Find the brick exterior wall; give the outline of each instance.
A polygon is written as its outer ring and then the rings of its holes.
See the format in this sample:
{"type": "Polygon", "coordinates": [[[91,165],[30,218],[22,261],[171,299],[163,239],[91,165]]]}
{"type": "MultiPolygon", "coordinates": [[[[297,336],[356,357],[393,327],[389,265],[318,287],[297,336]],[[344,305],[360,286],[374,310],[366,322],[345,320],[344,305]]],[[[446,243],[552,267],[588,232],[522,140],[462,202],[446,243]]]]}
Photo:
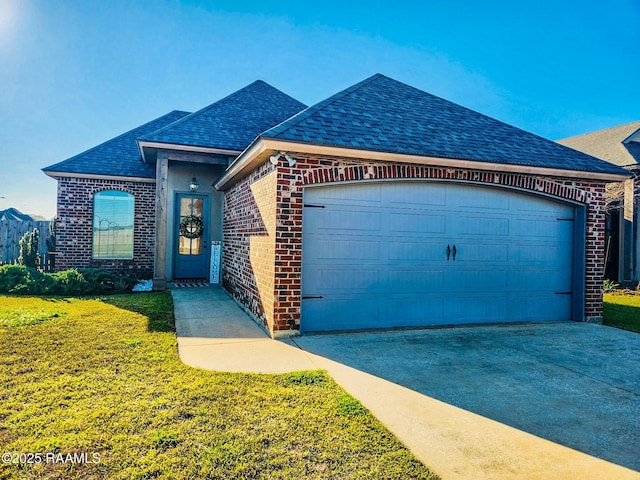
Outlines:
{"type": "Polygon", "coordinates": [[[146,279],[151,278],[153,273],[155,226],[155,183],[148,183],[103,179],[60,177],[58,183],[57,246],[56,267],[58,271],[73,268],[103,268],[146,279]],[[117,190],[132,194],[134,198],[134,252],[132,260],[96,260],[92,258],[92,237],[93,197],[94,193],[107,190],[117,190]]]}
{"type": "Polygon", "coordinates": [[[271,163],[267,163],[226,192],[223,213],[223,246],[222,262],[223,266],[222,279],[223,286],[261,322],[273,330],[274,317],[275,284],[276,218],[277,172],[271,163]]]}
{"type": "Polygon", "coordinates": [[[223,284],[231,294],[249,309],[275,335],[299,331],[300,321],[303,190],[306,185],[365,180],[410,179],[433,179],[512,187],[520,190],[541,193],[586,204],[585,321],[600,321],[602,314],[602,285],[604,270],[604,226],[605,184],[601,182],[587,182],[522,174],[470,170],[466,169],[372,162],[294,154],[290,153],[297,161],[295,168],[281,166],[275,167],[267,162],[232,187],[225,195],[223,274],[223,284]],[[267,185],[253,186],[263,181],[269,175],[269,187],[273,189],[275,175],[276,197],[262,189],[267,185]],[[273,275],[262,262],[269,262],[273,257],[274,263],[273,275]],[[263,283],[256,281],[256,266],[264,276],[263,283]],[[276,219],[274,236],[271,224],[274,202],[276,219]],[[264,244],[256,241],[256,236],[269,238],[264,244]],[[252,252],[252,248],[262,248],[264,253],[252,252]],[[263,214],[268,210],[269,220],[265,221],[263,214]],[[270,253],[275,244],[274,256],[270,253]]]}

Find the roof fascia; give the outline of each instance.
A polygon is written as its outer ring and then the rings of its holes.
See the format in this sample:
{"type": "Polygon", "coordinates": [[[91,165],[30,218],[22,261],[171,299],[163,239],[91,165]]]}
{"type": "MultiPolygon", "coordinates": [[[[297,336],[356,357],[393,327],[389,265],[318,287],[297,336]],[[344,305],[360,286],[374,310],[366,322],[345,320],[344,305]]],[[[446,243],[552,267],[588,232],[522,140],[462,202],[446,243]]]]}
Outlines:
{"type": "Polygon", "coordinates": [[[560,169],[554,168],[504,164],[417,155],[393,153],[369,150],[363,150],[352,148],[337,147],[265,138],[259,138],[232,163],[225,174],[214,185],[216,189],[223,190],[231,186],[235,178],[254,169],[275,151],[286,151],[309,154],[399,163],[405,163],[432,166],[441,166],[479,170],[486,170],[558,177],[573,178],[611,182],[618,182],[627,179],[630,175],[560,169]]]}

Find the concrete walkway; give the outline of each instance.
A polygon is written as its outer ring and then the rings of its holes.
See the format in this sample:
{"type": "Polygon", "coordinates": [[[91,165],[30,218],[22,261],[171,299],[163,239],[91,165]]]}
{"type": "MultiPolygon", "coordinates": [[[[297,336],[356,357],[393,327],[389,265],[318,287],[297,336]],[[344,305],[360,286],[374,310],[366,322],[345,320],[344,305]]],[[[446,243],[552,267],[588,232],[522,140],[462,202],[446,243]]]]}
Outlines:
{"type": "MultiPolygon", "coordinates": [[[[409,448],[417,457],[445,480],[462,479],[616,479],[640,480],[640,473],[547,440],[437,399],[401,378],[391,380],[368,366],[375,364],[376,352],[358,352],[356,344],[374,345],[376,338],[368,334],[309,336],[281,341],[272,340],[219,287],[173,290],[179,353],[185,363],[194,367],[233,372],[282,373],[299,370],[324,369],[347,391],[357,398],[409,448]],[[357,362],[354,356],[362,355],[357,362]]],[[[414,368],[414,364],[402,365],[403,359],[398,356],[399,370],[414,368]]],[[[389,332],[388,341],[397,343],[401,337],[389,332]]],[[[420,338],[420,333],[409,333],[409,337],[420,338]]],[[[449,383],[461,382],[455,376],[449,383]]],[[[437,335],[447,335],[442,329],[437,335]]],[[[421,370],[413,374],[425,375],[421,370]]],[[[381,363],[395,360],[386,358],[381,363]]]]}

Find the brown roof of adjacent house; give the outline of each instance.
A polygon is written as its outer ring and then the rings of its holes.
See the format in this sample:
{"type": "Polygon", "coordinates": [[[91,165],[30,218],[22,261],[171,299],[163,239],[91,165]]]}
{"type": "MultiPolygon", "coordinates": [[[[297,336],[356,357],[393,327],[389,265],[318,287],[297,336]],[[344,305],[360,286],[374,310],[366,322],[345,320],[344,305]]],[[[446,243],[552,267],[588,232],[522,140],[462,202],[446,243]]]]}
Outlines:
{"type": "Polygon", "coordinates": [[[620,166],[632,166],[640,164],[640,138],[638,138],[640,131],[640,121],[636,121],[630,123],[593,132],[559,140],[558,143],[583,152],[620,166]]]}

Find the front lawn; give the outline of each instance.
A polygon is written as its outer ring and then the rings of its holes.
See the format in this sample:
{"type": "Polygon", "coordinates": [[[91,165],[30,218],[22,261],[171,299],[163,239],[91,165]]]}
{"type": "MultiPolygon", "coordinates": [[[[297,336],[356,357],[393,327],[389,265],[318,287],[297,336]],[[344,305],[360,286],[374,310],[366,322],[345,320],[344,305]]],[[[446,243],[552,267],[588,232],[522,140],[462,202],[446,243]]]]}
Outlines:
{"type": "Polygon", "coordinates": [[[640,295],[625,294],[620,292],[615,293],[608,293],[604,295],[604,324],[640,333],[640,295]]]}
{"type": "Polygon", "coordinates": [[[278,478],[287,479],[310,478],[436,478],[397,441],[391,433],[325,373],[318,371],[279,375],[230,374],[195,369],[183,365],[177,357],[170,295],[166,293],[147,293],[92,300],[0,296],[0,453],[9,453],[2,460],[15,460],[18,454],[47,454],[39,464],[35,455],[21,457],[37,463],[0,463],[0,479],[36,478],[57,479],[135,479],[162,478],[183,479],[278,478]]]}

